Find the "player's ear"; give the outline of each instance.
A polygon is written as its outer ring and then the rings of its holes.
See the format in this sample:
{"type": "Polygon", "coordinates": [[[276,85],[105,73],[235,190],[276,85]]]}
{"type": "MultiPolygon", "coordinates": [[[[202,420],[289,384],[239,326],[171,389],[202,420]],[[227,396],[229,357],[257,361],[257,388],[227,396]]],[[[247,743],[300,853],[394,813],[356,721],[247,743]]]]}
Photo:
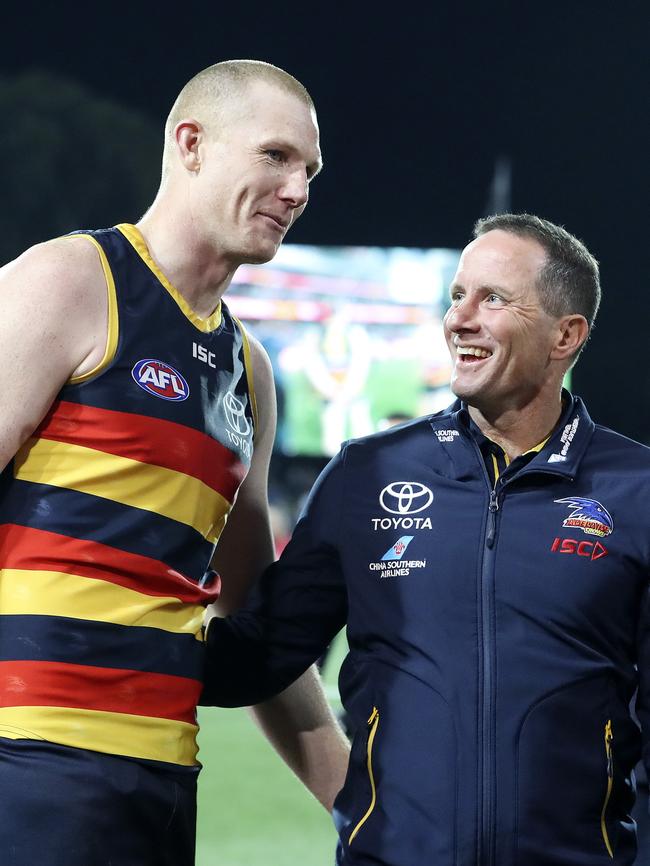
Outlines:
{"type": "Polygon", "coordinates": [[[562,317],[558,320],[557,327],[557,336],[556,341],[551,353],[550,358],[557,360],[566,360],[572,358],[584,343],[588,337],[589,331],[589,326],[585,317],[578,314],[573,314],[562,317]]]}
{"type": "Polygon", "coordinates": [[[178,155],[181,162],[188,171],[197,172],[200,168],[201,162],[200,147],[204,134],[202,125],[197,121],[193,119],[185,119],[177,123],[174,129],[174,138],[178,155]]]}

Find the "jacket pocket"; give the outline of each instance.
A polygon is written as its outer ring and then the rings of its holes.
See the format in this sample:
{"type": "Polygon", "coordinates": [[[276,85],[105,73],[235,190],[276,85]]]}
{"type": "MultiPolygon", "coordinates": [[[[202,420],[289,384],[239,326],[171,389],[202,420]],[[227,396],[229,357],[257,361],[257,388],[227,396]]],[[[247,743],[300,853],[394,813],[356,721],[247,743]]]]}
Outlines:
{"type": "Polygon", "coordinates": [[[605,846],[610,857],[613,859],[613,852],[607,828],[606,819],[608,807],[613,787],[614,781],[612,745],[613,735],[611,719],[606,722],[604,734],[607,781],[606,792],[601,813],[601,830],[605,846]]]}
{"type": "Polygon", "coordinates": [[[375,737],[379,726],[380,716],[378,709],[375,706],[368,720],[367,757],[367,770],[369,779],[371,794],[371,800],[366,812],[354,828],[351,833],[348,840],[348,846],[352,843],[359,831],[371,815],[376,805],[376,785],[373,770],[373,765],[372,760],[375,737]]]}
{"type": "Polygon", "coordinates": [[[582,866],[594,866],[598,863],[632,864],[635,845],[633,826],[628,816],[630,789],[629,774],[638,743],[637,735],[632,731],[626,704],[618,702],[615,690],[607,677],[595,677],[562,688],[545,696],[532,707],[522,723],[518,749],[516,850],[518,866],[545,866],[570,863],[582,866]],[[553,839],[554,855],[549,852],[548,839],[553,839]]]}

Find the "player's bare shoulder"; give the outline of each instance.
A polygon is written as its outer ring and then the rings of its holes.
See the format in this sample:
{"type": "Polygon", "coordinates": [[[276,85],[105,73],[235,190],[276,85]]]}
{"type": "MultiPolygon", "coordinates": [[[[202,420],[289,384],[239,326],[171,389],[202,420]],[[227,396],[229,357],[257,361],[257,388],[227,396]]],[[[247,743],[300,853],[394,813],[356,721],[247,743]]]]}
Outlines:
{"type": "Polygon", "coordinates": [[[102,356],[106,346],[108,307],[106,280],[99,253],[93,242],[85,236],[68,236],[48,241],[31,247],[20,256],[0,269],[0,301],[3,305],[4,333],[11,331],[14,338],[25,340],[44,357],[49,357],[67,367],[65,378],[80,374],[93,367],[102,356]]]}
{"type": "Polygon", "coordinates": [[[88,239],[58,239],[34,246],[0,270],[0,392],[3,396],[3,411],[0,417],[0,470],[4,467],[42,419],[65,382],[95,368],[105,353],[108,335],[108,292],[100,255],[88,239]]]}

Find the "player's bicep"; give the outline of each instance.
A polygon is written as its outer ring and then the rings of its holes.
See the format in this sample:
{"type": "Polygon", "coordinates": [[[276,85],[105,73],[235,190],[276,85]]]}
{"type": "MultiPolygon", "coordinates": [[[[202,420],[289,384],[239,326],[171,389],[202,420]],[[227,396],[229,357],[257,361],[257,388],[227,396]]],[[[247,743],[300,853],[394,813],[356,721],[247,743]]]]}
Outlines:
{"type": "MultiPolygon", "coordinates": [[[[92,344],[97,335],[96,320],[101,313],[101,302],[93,289],[84,295],[84,271],[93,260],[88,257],[97,253],[80,249],[81,244],[71,244],[61,240],[33,248],[18,259],[0,270],[0,391],[2,395],[2,411],[0,415],[0,469],[5,466],[39,423],[62,386],[92,352],[92,344]]],[[[90,264],[89,281],[94,278],[95,272],[90,264]]]]}
{"type": "Polygon", "coordinates": [[[251,340],[251,351],[258,411],[258,422],[255,436],[253,456],[248,473],[238,492],[236,500],[219,541],[213,559],[213,568],[221,574],[222,584],[221,597],[215,607],[217,613],[224,615],[238,609],[243,603],[251,587],[264,570],[275,558],[268,504],[268,474],[276,427],[276,406],[272,369],[266,353],[256,341],[251,340]]]}

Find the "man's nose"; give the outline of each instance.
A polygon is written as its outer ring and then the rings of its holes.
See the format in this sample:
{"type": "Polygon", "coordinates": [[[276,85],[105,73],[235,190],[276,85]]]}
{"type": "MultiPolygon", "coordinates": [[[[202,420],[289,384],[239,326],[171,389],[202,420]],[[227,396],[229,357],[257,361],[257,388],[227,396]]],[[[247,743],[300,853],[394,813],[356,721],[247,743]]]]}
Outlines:
{"type": "Polygon", "coordinates": [[[280,197],[294,208],[304,208],[308,200],[309,194],[309,189],[307,177],[305,169],[292,172],[287,178],[280,191],[280,197]]]}
{"type": "Polygon", "coordinates": [[[477,330],[479,326],[477,315],[477,306],[469,298],[463,298],[449,308],[445,317],[445,323],[448,330],[452,332],[473,331],[477,330]]]}

